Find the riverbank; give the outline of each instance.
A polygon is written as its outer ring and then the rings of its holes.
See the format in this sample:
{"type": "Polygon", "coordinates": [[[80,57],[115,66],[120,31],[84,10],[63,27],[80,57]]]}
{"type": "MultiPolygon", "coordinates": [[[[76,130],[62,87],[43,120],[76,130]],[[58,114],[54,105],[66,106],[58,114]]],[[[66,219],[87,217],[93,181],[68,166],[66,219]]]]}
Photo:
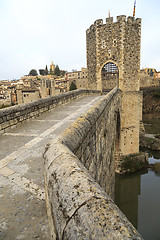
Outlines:
{"type": "Polygon", "coordinates": [[[148,119],[160,119],[160,87],[155,87],[157,88],[149,88],[141,89],[143,92],[143,118],[148,119]]]}
{"type": "Polygon", "coordinates": [[[153,119],[144,118],[143,121],[144,128],[144,132],[141,132],[140,137],[140,147],[143,147],[157,151],[160,151],[160,119],[156,119],[152,118],[153,119]]]}

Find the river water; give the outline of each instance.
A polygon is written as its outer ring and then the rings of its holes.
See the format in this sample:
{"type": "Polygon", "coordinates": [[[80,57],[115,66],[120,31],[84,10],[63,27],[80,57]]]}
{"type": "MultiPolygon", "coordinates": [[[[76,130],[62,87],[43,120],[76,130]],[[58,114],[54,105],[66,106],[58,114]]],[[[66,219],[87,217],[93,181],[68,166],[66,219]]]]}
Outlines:
{"type": "MultiPolygon", "coordinates": [[[[115,188],[115,202],[130,221],[136,228],[145,240],[160,240],[160,151],[151,151],[143,149],[149,153],[149,163],[156,163],[154,170],[150,169],[133,174],[127,175],[122,176],[116,175],[115,188]]],[[[160,120],[145,120],[145,129],[147,134],[160,134],[160,120]]]]}

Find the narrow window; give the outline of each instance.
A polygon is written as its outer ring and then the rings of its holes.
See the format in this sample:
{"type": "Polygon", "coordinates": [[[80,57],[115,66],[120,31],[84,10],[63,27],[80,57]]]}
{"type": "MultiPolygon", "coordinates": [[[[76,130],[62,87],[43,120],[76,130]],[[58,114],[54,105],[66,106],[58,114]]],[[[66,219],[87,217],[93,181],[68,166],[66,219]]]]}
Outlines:
{"type": "Polygon", "coordinates": [[[117,41],[115,40],[113,40],[113,46],[115,47],[117,45],[117,41]]]}

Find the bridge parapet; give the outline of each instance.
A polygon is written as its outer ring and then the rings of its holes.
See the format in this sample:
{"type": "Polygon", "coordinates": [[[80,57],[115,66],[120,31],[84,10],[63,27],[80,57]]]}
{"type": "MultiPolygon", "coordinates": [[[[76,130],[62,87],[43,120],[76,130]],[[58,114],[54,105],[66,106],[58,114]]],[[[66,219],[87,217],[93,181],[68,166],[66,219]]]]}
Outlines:
{"type": "Polygon", "coordinates": [[[47,146],[44,156],[45,162],[45,182],[47,205],[49,218],[51,226],[51,230],[53,239],[138,239],[142,239],[140,235],[114,203],[107,193],[111,194],[109,185],[114,185],[113,179],[114,173],[114,159],[113,155],[115,147],[117,124],[117,115],[120,105],[121,90],[114,89],[98,103],[78,119],[57,139],[47,146]],[[103,189],[107,191],[106,193],[103,189]]]}
{"type": "Polygon", "coordinates": [[[90,90],[86,90],[80,89],[82,90],[77,90],[64,93],[56,96],[52,96],[44,98],[25,104],[18,105],[10,107],[3,109],[0,110],[0,133],[7,131],[7,129],[11,128],[24,121],[30,118],[34,118],[42,113],[62,104],[73,101],[73,100],[81,97],[84,95],[94,94],[99,92],[100,91],[90,90]]]}

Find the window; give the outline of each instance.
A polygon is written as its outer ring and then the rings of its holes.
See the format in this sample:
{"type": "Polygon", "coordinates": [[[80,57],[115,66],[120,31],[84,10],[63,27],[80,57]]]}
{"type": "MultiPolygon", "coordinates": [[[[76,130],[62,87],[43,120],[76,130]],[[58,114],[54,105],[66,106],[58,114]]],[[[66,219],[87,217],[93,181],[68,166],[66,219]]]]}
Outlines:
{"type": "Polygon", "coordinates": [[[102,48],[105,48],[105,42],[103,40],[102,44],[102,48]]]}
{"type": "Polygon", "coordinates": [[[113,40],[113,46],[115,47],[117,45],[117,41],[115,40],[113,40]]]}
{"type": "Polygon", "coordinates": [[[117,73],[118,72],[118,68],[117,67],[114,63],[110,62],[106,64],[105,64],[102,70],[103,71],[111,73],[117,73]]]}

